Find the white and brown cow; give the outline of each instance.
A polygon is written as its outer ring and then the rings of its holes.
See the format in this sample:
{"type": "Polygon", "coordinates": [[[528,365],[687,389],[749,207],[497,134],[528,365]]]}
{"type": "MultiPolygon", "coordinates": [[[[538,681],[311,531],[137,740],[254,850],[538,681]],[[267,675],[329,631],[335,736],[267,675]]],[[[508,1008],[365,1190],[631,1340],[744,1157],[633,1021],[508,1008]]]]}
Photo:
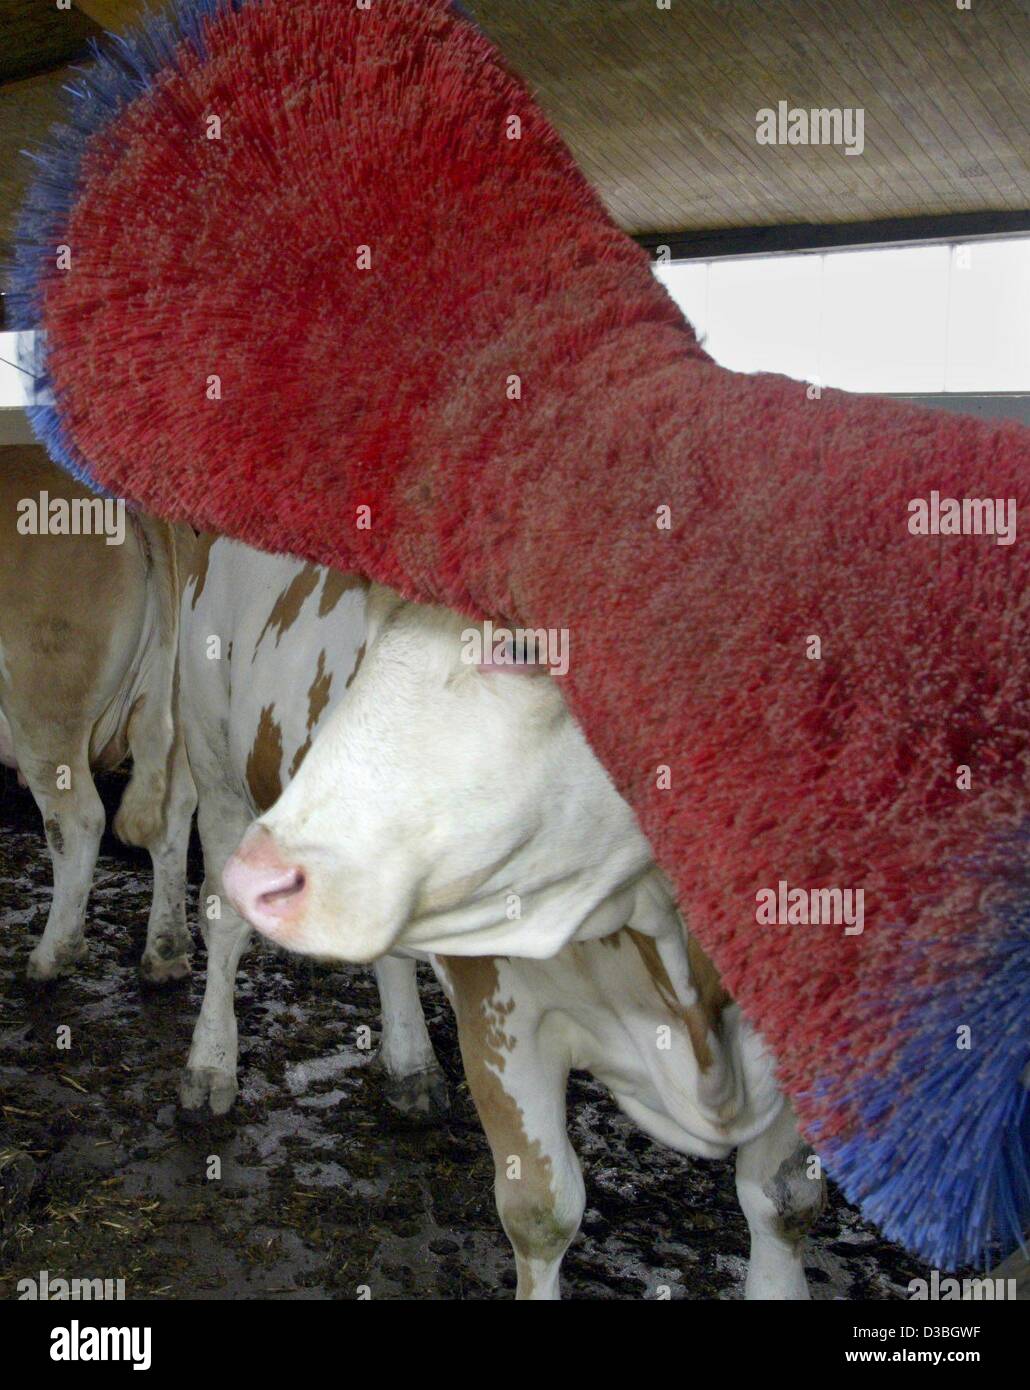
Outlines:
{"type": "Polygon", "coordinates": [[[44,933],[29,957],[28,976],[37,981],[49,980],[71,967],[86,952],[85,916],[105,814],[91,771],[114,769],[131,754],[134,766],[113,825],[120,840],[149,850],[154,868],[153,896],[141,968],[144,978],[157,985],[189,975],[189,942],[184,909],[186,854],[195,799],[175,714],[175,672],[178,619],[178,575],[174,530],[147,516],[121,512],[125,525],[112,534],[95,524],[104,515],[102,503],[51,464],[40,447],[4,447],[0,459],[0,762],[17,769],[41,811],[53,867],[54,893],[44,933]]]}
{"type": "Polygon", "coordinates": [[[520,1298],[556,1297],[561,1258],[579,1226],[584,1204],[584,1183],[566,1132],[565,1093],[570,1069],[586,1069],[607,1085],[626,1114],[652,1137],[688,1155],[737,1156],[737,1191],[752,1234],[746,1293],[751,1298],[807,1298],[802,1253],[805,1232],[823,1205],[823,1179],[776,1084],[772,1060],[689,935],[634,817],[593,755],[549,676],[467,664],[460,618],[374,589],[368,603],[367,653],[347,699],[326,723],[297,777],[247,835],[225,870],[225,886],[243,913],[274,942],[304,952],[362,962],[397,948],[428,951],[455,1008],[467,1077],[494,1154],[498,1209],[516,1254],[520,1298]]]}
{"type": "MultiPolygon", "coordinates": [[[[199,798],[198,821],[206,865],[200,919],[207,945],[206,989],[180,1091],[185,1109],[226,1113],[237,1094],[237,1031],[234,1009],[234,976],[252,930],[223,895],[221,870],[254,816],[272,806],[301,766],[318,728],[345,696],[363,659],[367,585],[354,577],[262,553],[208,534],[196,540],[181,609],[180,672],[183,716],[190,759],[199,798]]],[[[382,1041],[379,1055],[388,1077],[387,1095],[396,1108],[413,1117],[429,1117],[446,1109],[446,1085],[427,1033],[416,985],[414,960],[385,957],[375,965],[382,1007],[382,1041]]]]}

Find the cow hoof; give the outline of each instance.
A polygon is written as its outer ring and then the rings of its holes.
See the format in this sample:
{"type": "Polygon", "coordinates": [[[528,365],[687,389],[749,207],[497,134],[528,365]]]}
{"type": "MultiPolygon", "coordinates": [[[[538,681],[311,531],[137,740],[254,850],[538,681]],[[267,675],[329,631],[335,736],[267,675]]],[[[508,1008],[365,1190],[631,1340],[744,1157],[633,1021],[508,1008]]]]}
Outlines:
{"type": "Polygon", "coordinates": [[[208,1110],[213,1116],[224,1116],[231,1108],[239,1091],[236,1076],[216,1068],[187,1068],[183,1076],[180,1088],[180,1102],[184,1111],[193,1112],[208,1110]]]}
{"type": "Polygon", "coordinates": [[[29,981],[37,983],[44,983],[52,981],[74,970],[75,966],[88,955],[88,945],[83,939],[75,945],[66,948],[54,954],[41,953],[39,946],[30,954],[26,969],[26,976],[29,981]]]}
{"type": "Polygon", "coordinates": [[[448,1114],[450,1106],[448,1088],[443,1072],[436,1068],[432,1068],[399,1077],[386,1075],[385,1095],[392,1108],[410,1122],[423,1123],[434,1123],[440,1121],[448,1114]]]}
{"type": "Polygon", "coordinates": [[[142,957],[140,965],[141,976],[145,984],[159,988],[188,980],[191,975],[191,967],[188,957],[184,955],[168,961],[156,954],[147,953],[142,957]]]}

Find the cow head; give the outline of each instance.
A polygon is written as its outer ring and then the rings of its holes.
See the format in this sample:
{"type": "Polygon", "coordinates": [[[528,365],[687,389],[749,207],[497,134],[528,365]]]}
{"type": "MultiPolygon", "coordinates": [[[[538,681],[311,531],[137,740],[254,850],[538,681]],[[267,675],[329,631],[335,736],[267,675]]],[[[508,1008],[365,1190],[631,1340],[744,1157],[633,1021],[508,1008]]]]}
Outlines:
{"type": "Polygon", "coordinates": [[[548,956],[589,920],[598,930],[607,905],[650,867],[650,849],[631,812],[588,747],[548,670],[472,659],[463,636],[470,624],[451,612],[403,601],[386,589],[373,589],[369,600],[366,654],[346,698],[319,733],[301,768],[277,803],[252,826],[224,871],[225,889],[243,915],[272,940],[300,952],[363,962],[401,945],[446,953],[548,956]]]}

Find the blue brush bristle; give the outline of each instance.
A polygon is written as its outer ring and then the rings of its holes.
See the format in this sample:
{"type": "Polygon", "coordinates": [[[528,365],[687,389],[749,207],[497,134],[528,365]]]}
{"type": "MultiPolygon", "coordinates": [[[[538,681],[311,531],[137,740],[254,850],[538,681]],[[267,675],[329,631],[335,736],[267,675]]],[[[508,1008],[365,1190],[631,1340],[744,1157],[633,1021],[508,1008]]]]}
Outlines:
{"type": "MultiPolygon", "coordinates": [[[[860,1079],[852,1075],[828,1080],[823,1091],[857,1097],[863,1129],[840,1140],[811,1135],[831,1174],[849,1198],[888,1235],[944,1271],[970,1264],[985,1267],[1020,1244],[1030,1228],[1030,923],[1030,831],[991,852],[993,892],[979,941],[966,943],[967,953],[951,979],[939,979],[916,1000],[869,1000],[869,1007],[904,1014],[910,1041],[899,1056],[875,1059],[875,1072],[860,1079]],[[959,1029],[969,1028],[969,1050],[958,1047],[959,1029]]],[[[982,881],[991,870],[989,864],[967,865],[982,881]]]]}
{"type": "MultiPolygon", "coordinates": [[[[205,56],[203,33],[205,21],[222,12],[235,11],[262,0],[174,0],[165,10],[149,13],[137,28],[93,46],[94,64],[65,88],[69,96],[62,123],[53,127],[42,150],[25,152],[36,165],[15,230],[13,263],[10,268],[8,301],[12,328],[19,330],[36,330],[42,322],[43,284],[79,194],[80,168],[89,140],[116,119],[129,103],[150,89],[157,75],[175,67],[184,40],[201,56],[205,56]]],[[[93,490],[102,492],[91,469],[65,431],[47,370],[44,335],[38,333],[32,368],[36,381],[36,395],[45,399],[27,407],[36,438],[61,467],[93,490]]]]}

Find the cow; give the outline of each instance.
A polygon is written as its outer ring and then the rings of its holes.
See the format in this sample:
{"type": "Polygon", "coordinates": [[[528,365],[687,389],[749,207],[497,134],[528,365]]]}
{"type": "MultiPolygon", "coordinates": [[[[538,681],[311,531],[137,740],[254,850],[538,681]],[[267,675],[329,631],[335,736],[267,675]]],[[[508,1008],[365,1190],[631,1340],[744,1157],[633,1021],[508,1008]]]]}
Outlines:
{"type": "Polygon", "coordinates": [[[86,952],[85,919],[105,813],[91,774],[116,768],[132,755],[132,771],[112,826],[123,843],[148,849],[153,865],[153,894],[140,972],[147,983],[161,986],[188,977],[190,941],[185,918],[186,855],[195,798],[176,712],[175,689],[179,596],[176,530],[150,517],[126,511],[116,499],[97,499],[49,462],[43,449],[25,446],[0,448],[0,758],[29,787],[41,814],[53,869],[53,895],[44,932],[28,958],[27,975],[42,983],[71,970],[86,952]]]}
{"type": "Polygon", "coordinates": [[[418,605],[377,586],[367,600],[366,652],[347,699],[326,722],[297,776],[245,835],[223,872],[225,888],[241,913],[268,938],[289,949],[345,960],[368,961],[397,948],[427,952],[454,1007],[466,1076],[494,1157],[497,1207],[515,1254],[519,1299],[557,1298],[561,1262],[585,1209],[583,1179],[566,1131],[565,1092],[570,1069],[585,1069],[605,1083],[625,1113],[651,1137],[687,1155],[722,1157],[736,1149],[737,1191],[752,1237],[745,1293],[748,1298],[806,1299],[803,1239],[824,1204],[824,1179],[776,1082],[773,1061],[688,930],[632,812],[593,755],[545,664],[472,663],[463,619],[443,609],[418,605]]]}
{"type": "MultiPolygon", "coordinates": [[[[196,538],[183,591],[180,619],[180,675],[183,719],[189,758],[199,797],[198,824],[205,859],[200,921],[207,943],[206,987],[180,1091],[184,1111],[225,1115],[237,1096],[237,1031],[234,1009],[234,977],[252,931],[224,895],[221,869],[252,819],[272,806],[301,767],[318,729],[346,696],[363,660],[367,583],[353,576],[261,553],[235,542],[206,533],[196,538]]],[[[447,1086],[427,1033],[416,984],[414,958],[383,957],[375,963],[382,1008],[382,1038],[379,1057],[386,1074],[386,1098],[412,1120],[436,1119],[447,1107],[447,1086]]]]}

